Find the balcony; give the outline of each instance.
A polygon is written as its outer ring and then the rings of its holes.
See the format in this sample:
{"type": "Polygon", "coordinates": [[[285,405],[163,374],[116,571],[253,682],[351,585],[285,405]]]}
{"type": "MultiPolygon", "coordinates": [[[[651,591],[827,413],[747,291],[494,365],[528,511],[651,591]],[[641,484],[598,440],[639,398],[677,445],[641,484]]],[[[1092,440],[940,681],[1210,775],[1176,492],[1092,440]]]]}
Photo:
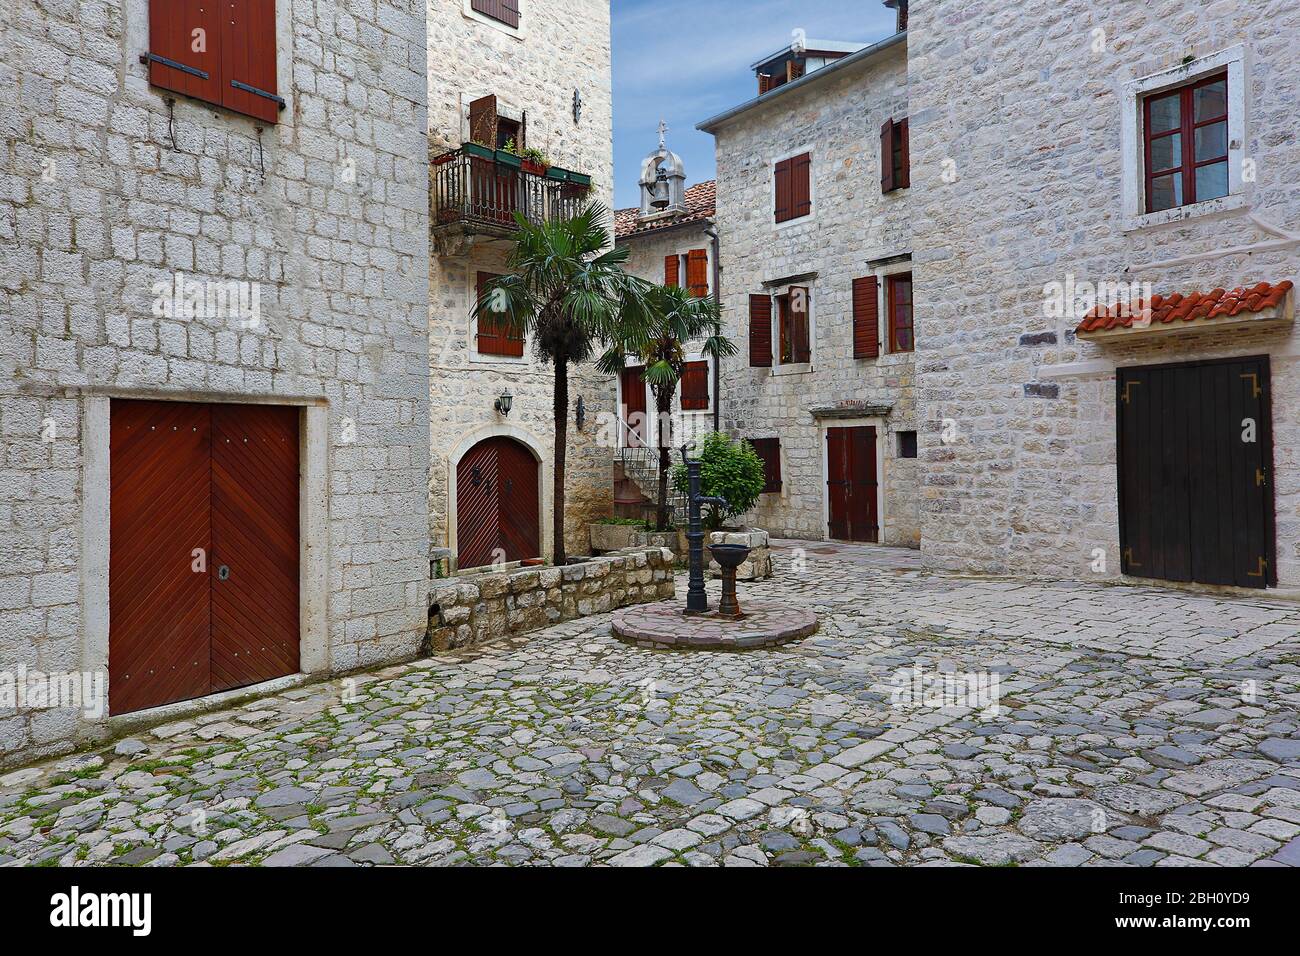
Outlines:
{"type": "Polygon", "coordinates": [[[432,158],[432,234],[440,255],[464,255],[476,243],[510,238],[516,230],[516,212],[533,224],[570,218],[583,209],[590,189],[591,177],[554,167],[546,168],[503,151],[495,151],[471,143],[432,158]]]}

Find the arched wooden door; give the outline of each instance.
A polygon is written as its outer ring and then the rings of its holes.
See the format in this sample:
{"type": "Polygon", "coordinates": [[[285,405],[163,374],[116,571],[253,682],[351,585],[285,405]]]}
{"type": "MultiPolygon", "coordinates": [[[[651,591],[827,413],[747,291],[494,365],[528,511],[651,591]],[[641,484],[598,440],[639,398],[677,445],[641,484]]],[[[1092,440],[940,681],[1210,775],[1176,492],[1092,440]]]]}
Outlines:
{"type": "Polygon", "coordinates": [[[540,535],[539,464],[529,449],[512,438],[496,437],[481,442],[463,456],[457,468],[457,536],[458,566],[462,569],[478,568],[501,562],[506,563],[538,558],[541,554],[540,535]]]}

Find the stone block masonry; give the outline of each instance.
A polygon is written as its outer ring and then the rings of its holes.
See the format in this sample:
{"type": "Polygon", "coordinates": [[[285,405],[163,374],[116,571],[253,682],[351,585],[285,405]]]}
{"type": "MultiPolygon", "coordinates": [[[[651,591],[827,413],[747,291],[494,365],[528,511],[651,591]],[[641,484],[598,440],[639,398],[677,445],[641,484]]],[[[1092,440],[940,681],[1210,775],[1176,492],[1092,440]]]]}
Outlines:
{"type": "Polygon", "coordinates": [[[427,651],[443,651],[471,646],[506,636],[523,634],[562,622],[609,612],[623,607],[671,599],[676,595],[672,552],[663,549],[639,550],[632,549],[579,565],[562,568],[527,568],[506,573],[481,575],[436,582],[431,591],[427,651]]]}

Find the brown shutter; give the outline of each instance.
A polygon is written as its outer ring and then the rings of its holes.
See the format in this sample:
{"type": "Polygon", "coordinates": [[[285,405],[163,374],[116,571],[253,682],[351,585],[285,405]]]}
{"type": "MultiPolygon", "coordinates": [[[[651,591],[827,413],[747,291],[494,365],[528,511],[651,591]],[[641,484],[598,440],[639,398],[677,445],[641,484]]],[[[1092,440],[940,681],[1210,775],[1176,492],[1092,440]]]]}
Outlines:
{"type": "Polygon", "coordinates": [[[212,103],[221,104],[223,99],[220,56],[221,32],[216,4],[210,0],[150,0],[149,5],[149,80],[152,85],[212,103]]]}
{"type": "Polygon", "coordinates": [[[690,294],[698,298],[707,297],[709,290],[708,263],[708,251],[702,250],[692,250],[687,254],[686,279],[690,294]]]}
{"type": "Polygon", "coordinates": [[[785,160],[776,164],[775,171],[775,219],[778,223],[787,221],[793,218],[792,174],[793,160],[785,160]]]}
{"type": "Polygon", "coordinates": [[[900,164],[897,174],[897,184],[899,188],[910,188],[910,156],[909,127],[908,118],[903,118],[896,128],[896,134],[901,146],[901,157],[900,164]]]}
{"type": "Polygon", "coordinates": [[[810,291],[803,287],[791,287],[789,295],[791,320],[792,360],[794,364],[808,363],[811,359],[809,319],[808,307],[810,291]],[[803,311],[794,311],[801,302],[803,311]]]}
{"type": "Polygon", "coordinates": [[[665,256],[665,276],[664,285],[671,287],[678,287],[680,284],[680,256],[676,254],[665,256]]]}
{"type": "Polygon", "coordinates": [[[855,359],[877,358],[880,354],[878,280],[875,276],[853,279],[852,301],[853,309],[853,339],[855,359]]]}
{"type": "Polygon", "coordinates": [[[749,442],[763,463],[765,482],[763,493],[780,493],[782,489],[782,484],[780,454],[780,438],[750,439],[749,442]]]}
{"type": "Polygon", "coordinates": [[[773,88],[771,74],[758,73],[759,89],[760,96],[768,92],[773,88]]]}
{"type": "Polygon", "coordinates": [[[471,0],[471,6],[473,10],[512,27],[518,27],[519,19],[518,0],[471,0]]]}
{"type": "MultiPolygon", "coordinates": [[[[524,339],[522,334],[511,329],[508,321],[493,318],[490,314],[480,314],[478,321],[477,350],[479,354],[509,357],[522,357],[524,353],[524,339]]],[[[499,275],[483,272],[477,272],[477,295],[481,302],[488,293],[488,286],[499,275]]]]}
{"type": "Polygon", "coordinates": [[[892,118],[882,126],[880,141],[881,185],[882,193],[887,193],[895,189],[895,183],[893,159],[894,125],[892,118]]]}
{"type": "Polygon", "coordinates": [[[470,102],[469,113],[470,137],[471,142],[479,143],[490,148],[496,148],[497,124],[497,97],[492,94],[470,102]]]}
{"type": "Polygon", "coordinates": [[[705,361],[685,363],[681,383],[681,406],[684,411],[708,410],[709,406],[708,381],[710,365],[705,361]]]}
{"type": "Polygon", "coordinates": [[[276,61],[275,0],[221,0],[220,26],[221,30],[222,104],[228,108],[270,123],[278,122],[279,110],[276,61]]]}
{"type": "Polygon", "coordinates": [[[791,178],[792,182],[792,218],[797,218],[809,215],[811,211],[811,158],[809,154],[804,154],[792,160],[791,178]]]}
{"type": "Polygon", "coordinates": [[[772,301],[769,295],[751,295],[749,302],[749,347],[751,367],[772,367],[772,301]]]}
{"type": "Polygon", "coordinates": [[[793,60],[787,61],[787,82],[792,82],[804,76],[805,72],[805,67],[803,63],[793,60]]]}

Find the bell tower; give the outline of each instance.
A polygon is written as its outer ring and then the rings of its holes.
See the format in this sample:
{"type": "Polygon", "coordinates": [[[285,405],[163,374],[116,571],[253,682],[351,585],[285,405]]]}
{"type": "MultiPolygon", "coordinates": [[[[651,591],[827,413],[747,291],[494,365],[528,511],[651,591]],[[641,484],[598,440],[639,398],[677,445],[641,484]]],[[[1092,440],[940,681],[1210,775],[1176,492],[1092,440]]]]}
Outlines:
{"type": "Polygon", "coordinates": [[[659,147],[643,161],[640,179],[641,203],[639,219],[643,220],[684,214],[686,210],[685,195],[685,174],[682,159],[666,148],[666,135],[668,128],[662,120],[659,126],[659,147]]]}

